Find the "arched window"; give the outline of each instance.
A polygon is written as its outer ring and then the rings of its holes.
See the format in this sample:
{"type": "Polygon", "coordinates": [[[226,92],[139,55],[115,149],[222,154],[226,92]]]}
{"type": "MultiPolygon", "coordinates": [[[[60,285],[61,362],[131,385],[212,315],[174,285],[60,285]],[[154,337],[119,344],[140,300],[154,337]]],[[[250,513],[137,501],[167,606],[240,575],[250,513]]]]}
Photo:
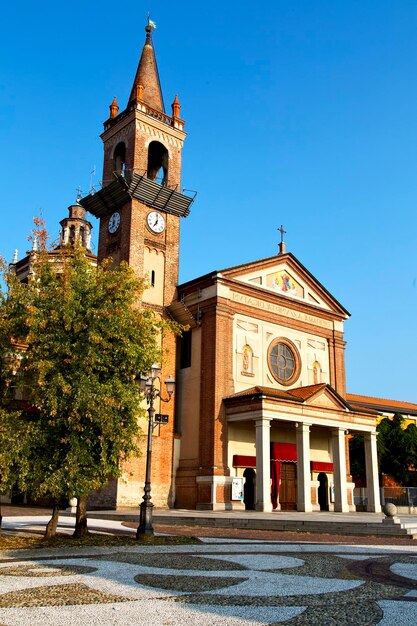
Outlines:
{"type": "Polygon", "coordinates": [[[124,175],[125,168],[126,164],[126,147],[124,142],[119,142],[116,147],[113,154],[113,168],[115,173],[119,175],[124,175]]]}
{"type": "Polygon", "coordinates": [[[161,185],[165,187],[168,183],[168,150],[160,143],[156,141],[152,141],[149,145],[148,152],[148,159],[147,176],[150,180],[157,181],[161,169],[162,167],[162,176],[161,185]]]}

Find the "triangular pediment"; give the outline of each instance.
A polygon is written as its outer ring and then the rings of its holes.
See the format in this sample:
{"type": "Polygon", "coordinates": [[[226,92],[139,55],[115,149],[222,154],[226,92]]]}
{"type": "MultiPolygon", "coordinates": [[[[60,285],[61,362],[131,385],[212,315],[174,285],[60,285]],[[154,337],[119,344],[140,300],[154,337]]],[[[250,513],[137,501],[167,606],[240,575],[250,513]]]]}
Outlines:
{"type": "Polygon", "coordinates": [[[347,410],[347,405],[341,397],[330,387],[327,385],[321,389],[311,396],[305,399],[305,403],[310,406],[336,410],[347,410]]]}
{"type": "Polygon", "coordinates": [[[221,272],[223,276],[255,287],[282,296],[287,299],[305,303],[329,311],[336,311],[345,317],[349,314],[344,308],[306,268],[291,254],[282,254],[255,262],[227,269],[221,272]]]}

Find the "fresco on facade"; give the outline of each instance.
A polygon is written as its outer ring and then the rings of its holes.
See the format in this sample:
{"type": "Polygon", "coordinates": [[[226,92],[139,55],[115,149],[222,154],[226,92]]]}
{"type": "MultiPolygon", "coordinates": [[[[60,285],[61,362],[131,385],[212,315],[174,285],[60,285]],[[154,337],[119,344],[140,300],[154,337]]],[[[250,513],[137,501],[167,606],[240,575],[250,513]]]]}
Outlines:
{"type": "Polygon", "coordinates": [[[283,293],[286,295],[295,296],[300,298],[304,298],[304,290],[302,286],[285,270],[281,270],[267,275],[267,287],[283,293]]]}
{"type": "Polygon", "coordinates": [[[253,352],[250,346],[246,344],[243,348],[243,373],[245,374],[252,373],[253,365],[252,367],[253,356],[253,352]]]}

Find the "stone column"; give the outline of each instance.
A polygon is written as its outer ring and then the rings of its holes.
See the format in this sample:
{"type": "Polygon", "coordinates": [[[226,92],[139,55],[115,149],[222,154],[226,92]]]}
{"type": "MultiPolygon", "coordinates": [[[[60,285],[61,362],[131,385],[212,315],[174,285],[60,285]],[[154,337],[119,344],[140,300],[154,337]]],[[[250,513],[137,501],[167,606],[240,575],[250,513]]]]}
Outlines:
{"type": "Polygon", "coordinates": [[[345,428],[337,428],[332,431],[332,446],[333,454],[334,476],[334,489],[335,499],[334,510],[340,512],[349,512],[349,507],[347,499],[346,461],[345,444],[345,428]]]}
{"type": "Polygon", "coordinates": [[[297,460],[297,511],[312,512],[311,491],[310,453],[310,425],[305,423],[298,423],[296,430],[297,460]]]}
{"type": "Polygon", "coordinates": [[[255,421],[256,429],[256,503],[255,507],[257,511],[263,511],[268,512],[272,511],[271,495],[270,462],[270,419],[266,418],[260,418],[255,421]]]}
{"type": "Polygon", "coordinates": [[[366,474],[367,494],[368,496],[367,511],[372,512],[381,512],[378,472],[377,449],[376,440],[377,434],[375,431],[370,433],[365,433],[364,438],[365,452],[366,474]]]}

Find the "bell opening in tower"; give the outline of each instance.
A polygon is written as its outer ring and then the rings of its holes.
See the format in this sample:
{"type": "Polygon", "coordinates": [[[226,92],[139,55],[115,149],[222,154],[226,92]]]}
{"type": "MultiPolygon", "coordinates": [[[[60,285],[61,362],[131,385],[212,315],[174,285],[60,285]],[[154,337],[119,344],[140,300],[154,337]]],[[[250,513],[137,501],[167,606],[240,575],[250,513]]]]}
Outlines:
{"type": "Polygon", "coordinates": [[[126,161],[126,147],[124,142],[119,142],[114,150],[113,159],[114,168],[114,173],[117,175],[123,176],[125,171],[126,161]]]}
{"type": "Polygon", "coordinates": [[[153,181],[159,182],[158,177],[162,168],[162,175],[160,184],[163,186],[168,186],[168,151],[163,144],[153,140],[149,145],[148,152],[148,157],[147,178],[153,181]]]}

